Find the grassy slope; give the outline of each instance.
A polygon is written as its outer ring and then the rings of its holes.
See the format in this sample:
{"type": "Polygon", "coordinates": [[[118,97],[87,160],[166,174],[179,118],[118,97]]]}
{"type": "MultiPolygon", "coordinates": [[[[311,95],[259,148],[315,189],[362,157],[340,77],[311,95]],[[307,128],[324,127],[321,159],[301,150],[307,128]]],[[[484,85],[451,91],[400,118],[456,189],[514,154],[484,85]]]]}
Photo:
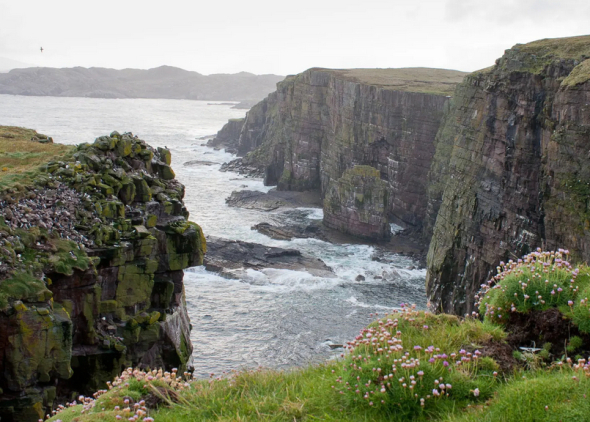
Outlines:
{"type": "Polygon", "coordinates": [[[72,146],[49,143],[40,143],[30,139],[39,135],[34,130],[10,126],[0,126],[0,189],[10,187],[19,181],[22,184],[26,183],[30,177],[39,166],[53,160],[57,160],[73,148],[72,146]]]}
{"type": "Polygon", "coordinates": [[[387,89],[398,91],[403,91],[425,93],[440,95],[452,95],[457,84],[461,82],[467,73],[455,70],[424,68],[400,68],[378,69],[322,69],[318,68],[315,70],[324,70],[335,74],[343,79],[359,83],[377,86],[387,89]]]}
{"type": "MultiPolygon", "coordinates": [[[[222,379],[191,381],[189,388],[177,389],[172,392],[161,389],[164,402],[158,409],[152,409],[148,412],[157,422],[210,421],[315,421],[402,421],[391,409],[377,409],[339,392],[338,378],[347,373],[349,358],[343,360],[286,372],[263,370],[241,372],[222,379]]],[[[444,350],[453,350],[464,345],[469,347],[494,338],[499,339],[504,335],[498,327],[470,319],[460,324],[455,316],[427,316],[427,321],[422,314],[408,322],[401,322],[399,329],[403,331],[402,340],[408,344],[437,344],[444,350]],[[425,321],[431,324],[433,330],[427,331],[414,328],[415,322],[421,326],[425,321]]],[[[134,403],[143,399],[153,403],[154,387],[163,385],[157,381],[149,382],[126,379],[118,383],[123,387],[116,387],[99,398],[95,406],[82,415],[82,405],[74,406],[55,417],[51,421],[114,421],[117,414],[124,415],[121,411],[116,411],[115,406],[125,407],[123,400],[128,397],[134,403]]],[[[442,407],[446,413],[457,406],[452,399],[447,399],[442,407]]],[[[422,420],[430,414],[440,416],[441,412],[430,411],[421,413],[417,420],[422,420]]],[[[473,396],[473,403],[479,400],[473,396]]]]}

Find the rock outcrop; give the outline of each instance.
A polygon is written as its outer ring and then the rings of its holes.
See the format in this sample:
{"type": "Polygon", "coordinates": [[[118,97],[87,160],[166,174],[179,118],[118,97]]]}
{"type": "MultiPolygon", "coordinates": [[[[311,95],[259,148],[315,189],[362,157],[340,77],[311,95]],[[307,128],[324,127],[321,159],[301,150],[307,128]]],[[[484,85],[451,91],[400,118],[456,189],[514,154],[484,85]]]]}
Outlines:
{"type": "Polygon", "coordinates": [[[58,161],[49,162],[31,175],[31,183],[17,184],[4,190],[0,204],[0,377],[0,417],[3,422],[37,421],[50,411],[56,398],[69,399],[76,393],[88,394],[102,387],[126,366],[185,368],[191,354],[190,325],[184,301],[183,268],[201,264],[206,247],[201,227],[188,221],[188,213],[182,202],[184,188],[174,177],[170,164],[170,151],[160,148],[156,150],[130,134],[114,134],[100,137],[91,145],[80,145],[58,161]]]}
{"type": "Polygon", "coordinates": [[[218,148],[225,148],[226,152],[234,153],[234,154],[238,152],[238,144],[241,131],[244,124],[245,118],[241,118],[237,119],[230,119],[222,128],[215,137],[207,142],[207,146],[218,148]]]}
{"type": "Polygon", "coordinates": [[[356,166],[351,169],[346,170],[341,178],[330,184],[324,198],[324,224],[328,227],[350,234],[365,238],[377,240],[387,240],[392,236],[386,213],[389,193],[387,183],[381,179],[379,170],[369,166],[356,166]]]}
{"type": "Polygon", "coordinates": [[[311,69],[298,75],[288,77],[278,85],[277,90],[249,111],[240,134],[238,152],[246,155],[243,159],[244,165],[264,170],[266,185],[277,185],[279,190],[319,190],[324,197],[333,184],[338,184],[345,171],[359,165],[373,166],[387,185],[388,196],[385,211],[387,218],[413,226],[420,227],[426,214],[426,178],[434,152],[434,139],[450,94],[465,74],[457,71],[418,68],[414,69],[361,69],[345,70],[311,69]]]}
{"type": "Polygon", "coordinates": [[[247,269],[260,270],[268,268],[293,270],[298,271],[306,271],[315,276],[328,278],[335,277],[333,270],[320,259],[304,255],[298,250],[273,247],[255,243],[212,237],[207,238],[208,246],[208,252],[204,263],[206,270],[217,272],[228,278],[240,278],[244,276],[247,269]]]}
{"type": "Polygon", "coordinates": [[[501,260],[515,259],[541,245],[547,249],[568,248],[576,258],[587,261],[590,257],[590,59],[590,36],[544,40],[513,47],[492,67],[469,75],[457,88],[451,107],[437,136],[437,150],[430,174],[428,232],[433,232],[428,257],[427,291],[434,309],[462,314],[473,310],[473,299],[480,285],[490,278],[501,260]]]}

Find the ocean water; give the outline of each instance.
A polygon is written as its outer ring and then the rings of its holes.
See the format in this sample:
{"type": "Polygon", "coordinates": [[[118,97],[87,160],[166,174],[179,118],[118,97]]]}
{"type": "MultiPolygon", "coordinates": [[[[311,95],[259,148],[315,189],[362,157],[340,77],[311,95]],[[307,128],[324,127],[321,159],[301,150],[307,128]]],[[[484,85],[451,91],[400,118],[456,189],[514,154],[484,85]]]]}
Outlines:
{"type": "Polygon", "coordinates": [[[342,349],[332,349],[330,344],[342,344],[350,340],[379,313],[385,313],[405,302],[425,306],[424,270],[410,269],[417,264],[407,257],[389,254],[388,264],[370,260],[376,249],[365,245],[336,245],[312,239],[281,241],[271,239],[249,228],[262,221],[275,223],[322,218],[322,209],[300,208],[289,212],[279,211],[270,213],[226,207],[225,200],[234,190],[246,189],[268,191],[260,179],[245,178],[235,173],[218,171],[221,164],[234,158],[231,154],[207,148],[202,138],[216,133],[229,118],[244,117],[246,111],[232,109],[227,105],[208,105],[212,102],[175,100],[32,97],[0,95],[0,125],[12,125],[28,127],[53,137],[55,141],[70,144],[93,141],[96,137],[109,134],[113,131],[132,132],[154,146],[166,146],[172,151],[172,164],[178,178],[186,187],[185,202],[192,220],[200,224],[206,234],[282,247],[296,248],[309,255],[321,259],[334,270],[336,277],[330,278],[315,277],[304,271],[268,269],[260,271],[248,270],[240,280],[225,279],[200,267],[185,270],[185,285],[189,315],[192,323],[193,361],[196,373],[203,377],[237,369],[257,367],[288,368],[332,358],[340,354],[342,349]],[[209,161],[210,165],[186,166],[182,164],[192,160],[209,161]],[[356,282],[357,275],[363,275],[366,281],[356,282]]]}

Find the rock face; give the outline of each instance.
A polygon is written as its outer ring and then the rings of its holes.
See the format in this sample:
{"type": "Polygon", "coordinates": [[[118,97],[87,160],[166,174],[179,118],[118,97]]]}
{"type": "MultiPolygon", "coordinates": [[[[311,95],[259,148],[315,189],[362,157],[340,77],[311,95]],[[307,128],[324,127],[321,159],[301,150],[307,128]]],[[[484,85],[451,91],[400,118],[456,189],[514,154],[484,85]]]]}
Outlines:
{"type": "Polygon", "coordinates": [[[230,119],[217,134],[215,137],[207,142],[207,146],[214,147],[223,147],[228,152],[233,153],[237,153],[240,134],[246,118],[241,118],[239,119],[230,119]]]}
{"type": "Polygon", "coordinates": [[[341,178],[330,184],[324,198],[324,224],[328,227],[350,234],[370,239],[385,240],[391,238],[391,232],[386,213],[389,193],[387,183],[380,179],[380,171],[370,166],[355,166],[354,168],[346,170],[341,178]]]}
{"type": "Polygon", "coordinates": [[[302,191],[318,189],[324,197],[333,184],[338,184],[345,171],[359,165],[373,166],[387,185],[388,196],[385,211],[386,217],[420,227],[426,214],[426,181],[435,148],[434,141],[449,95],[463,76],[462,72],[432,69],[407,69],[345,70],[311,69],[299,75],[288,77],[278,85],[277,90],[249,111],[239,138],[238,153],[246,155],[243,160],[244,164],[265,170],[265,184],[277,185],[278,189],[302,191]]]}
{"type": "Polygon", "coordinates": [[[500,260],[515,259],[541,245],[548,249],[567,248],[580,260],[590,260],[590,105],[590,36],[563,39],[543,40],[511,48],[493,67],[469,75],[457,89],[451,107],[437,136],[437,150],[430,174],[428,231],[433,232],[428,257],[427,291],[434,309],[462,314],[472,310],[473,298],[481,283],[489,279],[500,260]]]}
{"type": "Polygon", "coordinates": [[[56,397],[70,399],[73,393],[87,394],[105,387],[105,383],[127,366],[160,367],[184,367],[191,356],[190,325],[184,301],[183,268],[201,264],[206,247],[201,227],[187,221],[188,213],[182,203],[184,188],[175,178],[170,165],[170,151],[163,149],[155,150],[130,134],[120,135],[116,133],[98,138],[93,145],[82,144],[60,162],[48,162],[28,185],[18,185],[4,191],[0,205],[0,351],[0,415],[3,422],[37,421],[50,411],[56,397]]]}

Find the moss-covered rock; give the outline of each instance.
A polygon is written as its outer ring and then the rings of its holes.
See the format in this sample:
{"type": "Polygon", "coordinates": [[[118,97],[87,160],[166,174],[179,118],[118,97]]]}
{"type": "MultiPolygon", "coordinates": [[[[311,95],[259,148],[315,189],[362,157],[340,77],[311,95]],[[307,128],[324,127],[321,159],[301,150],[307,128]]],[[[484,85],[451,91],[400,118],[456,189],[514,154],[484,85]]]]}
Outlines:
{"type": "Polygon", "coordinates": [[[181,201],[185,188],[174,179],[168,150],[156,151],[132,135],[115,133],[99,138],[92,144],[79,145],[68,155],[43,166],[33,185],[15,185],[8,190],[5,205],[0,205],[0,374],[0,419],[26,421],[39,419],[56,398],[56,394],[83,393],[99,388],[126,366],[183,366],[190,356],[190,327],[182,296],[182,269],[202,262],[205,246],[204,236],[197,225],[187,223],[188,214],[181,201]],[[52,202],[51,218],[43,221],[29,217],[38,205],[52,202]]]}

